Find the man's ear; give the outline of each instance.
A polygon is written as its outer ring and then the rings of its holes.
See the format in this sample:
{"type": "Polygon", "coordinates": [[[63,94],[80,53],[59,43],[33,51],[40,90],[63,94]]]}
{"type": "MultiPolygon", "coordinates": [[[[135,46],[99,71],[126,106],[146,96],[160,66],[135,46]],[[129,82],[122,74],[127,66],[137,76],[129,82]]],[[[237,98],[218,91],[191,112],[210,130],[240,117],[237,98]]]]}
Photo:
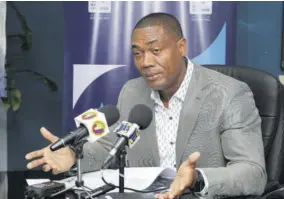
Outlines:
{"type": "Polygon", "coordinates": [[[185,38],[181,38],[178,42],[178,46],[181,56],[185,57],[186,55],[187,57],[187,46],[186,39],[185,38]]]}

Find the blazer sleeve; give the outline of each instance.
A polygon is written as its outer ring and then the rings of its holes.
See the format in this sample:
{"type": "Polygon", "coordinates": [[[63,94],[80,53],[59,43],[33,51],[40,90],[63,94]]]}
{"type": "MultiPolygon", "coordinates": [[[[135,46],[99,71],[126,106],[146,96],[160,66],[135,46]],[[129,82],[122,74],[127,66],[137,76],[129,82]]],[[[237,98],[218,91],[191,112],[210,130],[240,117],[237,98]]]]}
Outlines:
{"type": "Polygon", "coordinates": [[[264,150],[261,127],[261,119],[257,108],[256,108],[252,92],[246,84],[242,83],[236,90],[230,99],[229,99],[224,112],[223,117],[220,122],[222,127],[221,138],[221,142],[224,155],[227,161],[226,167],[212,168],[202,168],[202,169],[206,176],[209,184],[208,193],[211,197],[218,196],[229,196],[252,195],[261,195],[264,191],[267,180],[267,177],[265,165],[264,150]]]}
{"type": "MultiPolygon", "coordinates": [[[[96,142],[91,143],[87,142],[84,146],[84,157],[82,161],[82,171],[84,172],[88,172],[100,170],[103,162],[117,139],[117,136],[113,133],[110,133],[105,136],[101,138],[96,142]]],[[[123,98],[124,94],[127,89],[127,83],[126,83],[121,90],[118,98],[117,107],[120,113],[120,110],[122,106],[123,98]]],[[[119,120],[113,125],[110,127],[110,131],[112,132],[117,125],[121,122],[121,116],[119,120]]],[[[116,159],[114,158],[112,163],[110,164],[110,168],[117,168],[116,159]]]]}

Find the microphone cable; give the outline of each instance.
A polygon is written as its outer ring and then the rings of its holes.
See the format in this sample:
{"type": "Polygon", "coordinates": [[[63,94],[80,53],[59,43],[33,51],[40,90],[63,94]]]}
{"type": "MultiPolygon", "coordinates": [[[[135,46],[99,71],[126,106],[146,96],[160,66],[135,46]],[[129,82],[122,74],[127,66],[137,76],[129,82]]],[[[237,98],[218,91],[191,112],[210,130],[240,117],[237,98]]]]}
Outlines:
{"type": "MultiPolygon", "coordinates": [[[[167,190],[169,188],[163,188],[152,190],[138,190],[133,188],[125,187],[123,188],[126,190],[127,190],[140,193],[151,193],[163,191],[167,190]]],[[[101,169],[101,178],[102,180],[105,184],[110,186],[114,188],[118,188],[119,190],[119,186],[117,186],[113,184],[106,181],[104,177],[103,172],[105,170],[101,169]]],[[[124,176],[123,177],[124,179],[124,176]]]]}
{"type": "MultiPolygon", "coordinates": [[[[139,193],[163,193],[167,190],[170,188],[163,188],[151,190],[140,190],[132,188],[126,187],[124,187],[124,190],[127,190],[139,193]]],[[[101,169],[101,178],[103,182],[107,185],[111,186],[111,187],[119,189],[119,186],[113,184],[106,181],[103,175],[103,171],[105,170],[101,169]]],[[[184,195],[194,194],[189,190],[185,192],[179,196],[177,197],[186,196],[184,195]]],[[[123,177],[124,179],[124,176],[123,177]]]]}

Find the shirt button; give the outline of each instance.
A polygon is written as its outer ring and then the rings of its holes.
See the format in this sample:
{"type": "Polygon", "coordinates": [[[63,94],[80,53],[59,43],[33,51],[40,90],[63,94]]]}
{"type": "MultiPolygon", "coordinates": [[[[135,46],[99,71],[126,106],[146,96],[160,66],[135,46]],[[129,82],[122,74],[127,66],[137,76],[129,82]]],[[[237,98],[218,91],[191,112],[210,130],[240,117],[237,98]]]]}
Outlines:
{"type": "Polygon", "coordinates": [[[171,115],[169,118],[171,121],[173,119],[171,115]]]}

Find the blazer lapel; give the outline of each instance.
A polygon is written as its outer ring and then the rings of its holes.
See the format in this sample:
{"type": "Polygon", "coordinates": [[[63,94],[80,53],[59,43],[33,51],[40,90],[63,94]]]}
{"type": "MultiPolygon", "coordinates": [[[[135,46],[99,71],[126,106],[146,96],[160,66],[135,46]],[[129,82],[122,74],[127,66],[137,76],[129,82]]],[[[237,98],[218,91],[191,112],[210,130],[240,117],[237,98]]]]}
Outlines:
{"type": "Polygon", "coordinates": [[[151,92],[150,88],[146,91],[149,93],[143,95],[142,100],[141,98],[142,103],[149,107],[152,111],[153,115],[153,118],[151,123],[147,129],[145,129],[142,136],[145,136],[148,143],[144,143],[146,144],[145,149],[146,151],[150,148],[152,156],[152,157],[154,160],[154,164],[157,164],[151,166],[159,166],[160,164],[159,152],[158,147],[156,132],[156,127],[155,114],[154,101],[150,98],[151,92]],[[147,150],[147,145],[148,147],[148,149],[147,150]]]}
{"type": "Polygon", "coordinates": [[[148,146],[152,147],[151,148],[152,154],[152,156],[157,166],[161,165],[160,164],[160,160],[158,147],[156,131],[155,113],[154,104],[154,103],[151,99],[151,102],[147,104],[152,111],[153,109],[153,118],[151,123],[147,129],[147,132],[144,134],[146,135],[148,139],[146,139],[150,142],[148,146]]]}
{"type": "Polygon", "coordinates": [[[204,92],[202,92],[202,89],[207,85],[208,79],[202,70],[201,66],[195,64],[191,80],[180,115],[179,124],[176,141],[176,163],[177,169],[182,162],[182,156],[184,151],[187,146],[188,140],[189,140],[196,122],[202,103],[204,99],[204,92]]]}

